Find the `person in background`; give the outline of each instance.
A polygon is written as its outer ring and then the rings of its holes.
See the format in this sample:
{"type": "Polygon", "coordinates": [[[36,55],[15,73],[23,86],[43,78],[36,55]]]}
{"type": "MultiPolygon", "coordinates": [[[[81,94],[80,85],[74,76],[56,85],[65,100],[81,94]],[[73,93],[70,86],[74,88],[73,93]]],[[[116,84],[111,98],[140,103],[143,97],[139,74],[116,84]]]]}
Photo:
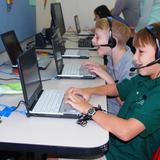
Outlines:
{"type": "Polygon", "coordinates": [[[119,16],[113,16],[110,11],[106,5],[102,5],[98,6],[98,7],[94,9],[94,13],[95,17],[94,19],[95,21],[101,18],[112,17],[117,20],[127,25],[128,27],[128,25],[127,21],[122,18],[119,16]]]}
{"type": "Polygon", "coordinates": [[[107,160],[151,160],[153,154],[160,145],[160,105],[159,101],[160,93],[160,50],[159,46],[160,40],[160,23],[156,24],[153,24],[144,28],[137,33],[134,38],[134,44],[136,48],[136,52],[133,58],[138,70],[139,75],[136,76],[131,79],[126,79],[120,83],[115,84],[107,84],[107,85],[90,88],[70,88],[66,93],[65,98],[65,102],[71,105],[80,112],[86,115],[94,121],[103,128],[110,132],[109,146],[106,155],[107,160]],[[92,106],[88,101],[92,95],[104,96],[104,95],[117,97],[118,95],[124,103],[119,112],[117,116],[108,114],[106,112],[96,109],[96,107],[92,106]]]}
{"type": "MultiPolygon", "coordinates": [[[[130,68],[133,67],[133,62],[132,64],[133,58],[133,54],[130,49],[126,44],[127,40],[129,39],[130,35],[131,32],[129,27],[122,23],[114,19],[110,20],[106,18],[102,18],[96,21],[95,30],[95,35],[92,40],[93,45],[98,46],[99,46],[97,51],[98,55],[102,57],[105,56],[107,57],[107,69],[106,66],[89,61],[84,62],[83,64],[90,72],[94,73],[106,81],[106,83],[111,84],[115,84],[117,80],[119,82],[118,83],[125,79],[126,78],[131,78],[134,74],[130,75],[130,68]],[[102,45],[103,44],[108,44],[111,46],[103,47],[98,45],[102,45]],[[111,30],[112,34],[110,35],[109,36],[111,30]]],[[[112,114],[117,114],[120,108],[122,102],[118,99],[120,98],[113,98],[109,97],[107,98],[108,102],[108,112],[112,114]]]]}
{"type": "Polygon", "coordinates": [[[133,39],[135,32],[135,27],[136,27],[140,17],[140,1],[142,0],[116,0],[115,6],[114,7],[111,11],[111,14],[114,16],[120,16],[121,13],[128,24],[131,30],[131,36],[129,40],[127,41],[127,45],[130,46],[131,49],[133,53],[135,53],[135,49],[133,45],[133,39]]]}
{"type": "Polygon", "coordinates": [[[122,13],[124,18],[127,22],[129,26],[129,27],[134,28],[135,28],[138,22],[140,15],[140,11],[139,0],[116,0],[114,7],[111,11],[111,14],[114,16],[120,16],[121,12],[122,13]]]}
{"type": "Polygon", "coordinates": [[[136,28],[136,31],[138,31],[142,28],[149,24],[156,22],[160,22],[160,0],[140,0],[140,15],[141,15],[136,28]]]}
{"type": "MultiPolygon", "coordinates": [[[[95,21],[101,18],[112,17],[118,21],[128,26],[130,26],[128,22],[124,19],[119,16],[116,16],[112,14],[106,5],[102,5],[98,6],[96,9],[95,7],[94,13],[95,17],[94,19],[95,21]]],[[[131,31],[131,33],[130,37],[127,42],[127,44],[131,49],[131,50],[134,54],[135,50],[135,49],[132,43],[133,38],[134,34],[134,27],[130,27],[131,31]]],[[[91,31],[94,32],[95,32],[95,28],[92,28],[91,31]]]]}
{"type": "Polygon", "coordinates": [[[109,16],[112,16],[110,11],[106,5],[102,5],[98,6],[98,7],[94,9],[94,13],[95,17],[94,19],[95,21],[101,18],[105,18],[109,16]]]}

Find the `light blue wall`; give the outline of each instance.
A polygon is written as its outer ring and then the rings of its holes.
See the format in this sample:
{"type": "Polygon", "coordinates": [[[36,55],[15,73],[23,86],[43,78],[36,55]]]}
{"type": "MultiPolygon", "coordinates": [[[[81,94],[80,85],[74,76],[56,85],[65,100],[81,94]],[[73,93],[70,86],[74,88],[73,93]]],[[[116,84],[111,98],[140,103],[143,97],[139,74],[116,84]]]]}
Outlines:
{"type": "MultiPolygon", "coordinates": [[[[0,34],[6,32],[10,30],[15,30],[17,36],[19,41],[21,41],[31,36],[36,33],[36,11],[35,6],[30,6],[29,4],[29,0],[14,0],[14,2],[10,11],[10,12],[7,11],[6,0],[1,0],[0,3],[0,34]]],[[[4,47],[0,38],[0,52],[4,50],[4,47]]]]}

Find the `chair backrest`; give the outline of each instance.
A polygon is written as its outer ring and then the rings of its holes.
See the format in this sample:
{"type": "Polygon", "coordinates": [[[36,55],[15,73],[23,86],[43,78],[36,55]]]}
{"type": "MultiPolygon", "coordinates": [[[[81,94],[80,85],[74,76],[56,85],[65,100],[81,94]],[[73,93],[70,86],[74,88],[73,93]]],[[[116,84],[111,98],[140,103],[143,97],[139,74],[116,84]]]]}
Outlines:
{"type": "Polygon", "coordinates": [[[152,158],[152,160],[160,160],[160,145],[154,154],[152,158]]]}

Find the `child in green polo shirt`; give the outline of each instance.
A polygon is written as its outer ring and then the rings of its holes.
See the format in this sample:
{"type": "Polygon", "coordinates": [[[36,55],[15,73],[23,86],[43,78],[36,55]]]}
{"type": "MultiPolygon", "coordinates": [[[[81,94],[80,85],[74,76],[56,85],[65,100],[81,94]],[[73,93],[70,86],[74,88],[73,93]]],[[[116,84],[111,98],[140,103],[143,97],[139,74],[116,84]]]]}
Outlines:
{"type": "Polygon", "coordinates": [[[129,80],[127,79],[118,84],[109,84],[102,86],[90,88],[85,88],[81,89],[77,88],[70,88],[67,92],[65,97],[66,103],[70,104],[82,113],[89,116],[98,124],[105,129],[110,132],[109,148],[106,154],[106,160],[151,160],[153,154],[160,145],[160,101],[159,103],[160,95],[160,47],[160,23],[155,23],[148,26],[139,31],[135,36],[134,41],[134,45],[136,48],[136,52],[133,58],[135,63],[136,67],[131,69],[132,71],[136,69],[138,70],[139,75],[136,76],[129,80]],[[98,111],[90,104],[88,102],[89,98],[93,95],[104,95],[117,97],[118,95],[124,103],[119,112],[117,116],[108,114],[105,112],[98,110],[98,111]],[[81,95],[81,97],[76,95],[81,95]]]}

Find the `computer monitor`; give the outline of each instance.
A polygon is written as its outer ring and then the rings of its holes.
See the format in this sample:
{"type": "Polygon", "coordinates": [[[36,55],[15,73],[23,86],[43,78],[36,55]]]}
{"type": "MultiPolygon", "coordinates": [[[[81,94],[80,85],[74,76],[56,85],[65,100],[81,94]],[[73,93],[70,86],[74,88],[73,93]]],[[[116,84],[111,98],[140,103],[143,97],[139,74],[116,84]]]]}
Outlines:
{"type": "Polygon", "coordinates": [[[18,40],[14,31],[13,30],[2,34],[1,33],[1,38],[6,50],[11,61],[13,67],[17,67],[17,59],[19,56],[19,55],[23,53],[23,51],[18,40]]]}
{"type": "Polygon", "coordinates": [[[64,21],[62,10],[61,5],[61,3],[51,3],[51,15],[52,21],[51,21],[53,26],[56,27],[58,27],[60,30],[62,36],[66,31],[64,21]]]}

